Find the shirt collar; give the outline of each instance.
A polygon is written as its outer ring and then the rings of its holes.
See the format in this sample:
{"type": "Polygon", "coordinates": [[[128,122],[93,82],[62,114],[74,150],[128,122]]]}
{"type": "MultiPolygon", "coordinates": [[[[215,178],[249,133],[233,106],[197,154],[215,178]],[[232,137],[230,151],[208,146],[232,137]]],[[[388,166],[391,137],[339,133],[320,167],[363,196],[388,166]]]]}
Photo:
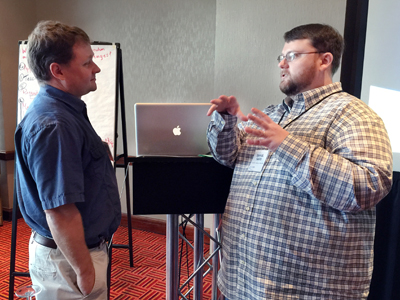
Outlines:
{"type": "Polygon", "coordinates": [[[40,87],[40,91],[41,93],[45,93],[52,97],[53,98],[64,103],[80,113],[84,112],[86,109],[86,105],[84,101],[77,97],[73,95],[56,88],[52,86],[45,84],[40,87]]]}
{"type": "Polygon", "coordinates": [[[305,110],[307,110],[316,103],[318,102],[325,97],[326,97],[333,93],[338,92],[342,90],[342,87],[340,82],[335,82],[337,83],[332,83],[318,88],[306,91],[302,93],[300,93],[292,97],[292,98],[296,107],[299,102],[305,107],[305,110]]]}
{"type": "Polygon", "coordinates": [[[284,108],[287,112],[288,113],[290,113],[291,109],[293,106],[293,99],[288,96],[288,97],[285,98],[282,102],[282,104],[284,108]]]}

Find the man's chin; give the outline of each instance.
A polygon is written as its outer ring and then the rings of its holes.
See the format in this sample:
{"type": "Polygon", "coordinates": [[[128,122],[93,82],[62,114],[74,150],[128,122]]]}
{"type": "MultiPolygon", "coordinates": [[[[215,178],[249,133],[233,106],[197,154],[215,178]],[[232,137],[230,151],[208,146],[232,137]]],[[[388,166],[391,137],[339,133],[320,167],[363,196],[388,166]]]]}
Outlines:
{"type": "Polygon", "coordinates": [[[97,87],[91,87],[91,88],[87,90],[85,94],[81,95],[84,96],[90,94],[92,92],[96,91],[97,89],[97,87]]]}
{"type": "Polygon", "coordinates": [[[297,87],[291,84],[283,84],[283,81],[279,86],[281,92],[288,96],[292,96],[297,94],[297,87]]]}
{"type": "Polygon", "coordinates": [[[93,92],[97,90],[97,86],[95,82],[93,86],[92,84],[90,91],[88,92],[93,92]]]}
{"type": "Polygon", "coordinates": [[[286,85],[280,85],[279,87],[282,93],[283,93],[287,95],[288,95],[289,91],[290,93],[290,88],[286,85]]]}

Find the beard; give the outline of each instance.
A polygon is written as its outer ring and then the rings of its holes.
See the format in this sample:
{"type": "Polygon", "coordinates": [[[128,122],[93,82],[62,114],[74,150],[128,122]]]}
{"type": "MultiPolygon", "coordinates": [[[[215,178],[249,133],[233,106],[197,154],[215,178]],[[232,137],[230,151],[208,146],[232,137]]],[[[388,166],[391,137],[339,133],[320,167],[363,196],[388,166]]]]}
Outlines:
{"type": "Polygon", "coordinates": [[[287,83],[281,82],[279,88],[280,86],[280,90],[286,95],[289,96],[293,96],[299,93],[299,88],[298,84],[294,82],[295,81],[289,79],[287,83]]]}
{"type": "Polygon", "coordinates": [[[293,96],[298,94],[307,90],[307,89],[312,83],[316,75],[316,71],[313,67],[309,67],[302,72],[297,75],[292,77],[289,72],[285,72],[285,77],[281,81],[279,86],[281,91],[288,96],[293,96]]]}

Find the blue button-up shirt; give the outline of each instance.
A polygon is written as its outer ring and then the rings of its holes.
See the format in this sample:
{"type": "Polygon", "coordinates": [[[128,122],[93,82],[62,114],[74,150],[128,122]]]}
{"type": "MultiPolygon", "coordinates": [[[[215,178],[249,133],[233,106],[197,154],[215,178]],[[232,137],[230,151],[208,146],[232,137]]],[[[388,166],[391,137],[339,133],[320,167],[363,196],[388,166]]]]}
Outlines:
{"type": "Polygon", "coordinates": [[[50,86],[46,85],[41,87],[39,93],[30,106],[24,118],[17,127],[15,135],[16,161],[16,188],[19,206],[24,219],[31,228],[43,236],[52,237],[46,219],[44,211],[74,202],[81,214],[84,228],[86,243],[91,244],[97,243],[101,238],[110,238],[119,225],[121,217],[121,209],[116,178],[113,168],[101,139],[94,130],[88,119],[85,104],[81,99],[50,86]]]}

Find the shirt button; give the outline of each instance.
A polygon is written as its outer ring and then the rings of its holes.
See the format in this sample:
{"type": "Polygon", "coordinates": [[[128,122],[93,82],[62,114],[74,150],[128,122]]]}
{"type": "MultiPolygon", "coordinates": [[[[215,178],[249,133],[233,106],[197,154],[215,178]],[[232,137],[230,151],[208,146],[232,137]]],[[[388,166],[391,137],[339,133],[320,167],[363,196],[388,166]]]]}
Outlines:
{"type": "Polygon", "coordinates": [[[250,207],[247,207],[245,208],[247,212],[248,211],[250,210],[250,207]]]}
{"type": "Polygon", "coordinates": [[[245,234],[242,234],[241,237],[244,241],[246,238],[245,234]]]}
{"type": "Polygon", "coordinates": [[[253,183],[254,187],[255,186],[257,185],[257,181],[254,180],[253,183]]]}

